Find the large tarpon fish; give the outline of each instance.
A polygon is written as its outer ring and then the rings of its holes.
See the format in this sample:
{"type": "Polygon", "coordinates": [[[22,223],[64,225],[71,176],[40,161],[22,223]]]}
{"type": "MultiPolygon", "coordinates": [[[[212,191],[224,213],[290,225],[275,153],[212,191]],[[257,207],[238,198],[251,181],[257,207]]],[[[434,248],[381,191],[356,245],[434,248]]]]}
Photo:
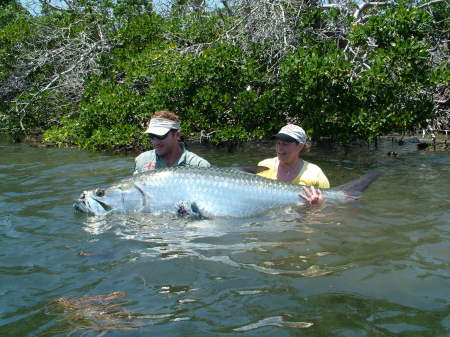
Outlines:
{"type": "MultiPolygon", "coordinates": [[[[79,199],[75,202],[74,207],[81,211],[97,215],[105,214],[111,212],[146,212],[153,213],[172,212],[181,215],[191,215],[203,217],[248,217],[260,214],[270,209],[299,204],[301,200],[298,195],[303,192],[301,185],[287,183],[268,179],[252,174],[233,169],[210,168],[177,167],[165,169],[149,171],[122,180],[118,183],[107,188],[100,188],[83,192],[79,199]]],[[[357,199],[372,181],[379,177],[379,172],[373,171],[336,188],[322,190],[326,201],[345,201],[357,199]]]]}

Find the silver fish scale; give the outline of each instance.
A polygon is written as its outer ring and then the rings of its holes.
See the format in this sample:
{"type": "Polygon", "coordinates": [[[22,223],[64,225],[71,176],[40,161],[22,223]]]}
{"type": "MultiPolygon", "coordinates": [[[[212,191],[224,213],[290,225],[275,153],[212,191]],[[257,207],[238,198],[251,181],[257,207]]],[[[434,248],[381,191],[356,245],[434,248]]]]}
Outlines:
{"type": "Polygon", "coordinates": [[[298,203],[299,201],[298,195],[301,191],[300,186],[271,180],[232,169],[204,168],[184,168],[180,167],[147,172],[133,178],[135,184],[145,192],[146,198],[145,210],[152,212],[172,211],[180,203],[195,204],[203,215],[208,216],[250,216],[271,208],[298,203]]]}
{"type": "MultiPolygon", "coordinates": [[[[205,216],[221,216],[244,217],[257,215],[269,209],[290,205],[298,204],[301,200],[297,195],[302,192],[302,186],[271,180],[236,170],[219,168],[198,168],[186,167],[184,168],[172,168],[150,171],[125,179],[118,183],[107,188],[84,191],[74,205],[77,210],[98,215],[113,212],[149,212],[153,213],[172,212],[182,215],[190,213],[194,214],[198,211],[205,216]]],[[[359,198],[364,190],[383,173],[378,171],[373,171],[340,186],[322,191],[327,201],[347,202],[359,198]]]]}

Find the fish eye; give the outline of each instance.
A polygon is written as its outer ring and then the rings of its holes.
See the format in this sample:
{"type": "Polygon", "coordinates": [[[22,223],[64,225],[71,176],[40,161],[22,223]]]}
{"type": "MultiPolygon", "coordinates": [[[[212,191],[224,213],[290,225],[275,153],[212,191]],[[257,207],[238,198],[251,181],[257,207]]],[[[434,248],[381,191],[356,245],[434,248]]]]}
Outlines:
{"type": "Polygon", "coordinates": [[[95,195],[99,197],[103,197],[105,194],[105,190],[103,189],[96,189],[95,191],[95,195]]]}

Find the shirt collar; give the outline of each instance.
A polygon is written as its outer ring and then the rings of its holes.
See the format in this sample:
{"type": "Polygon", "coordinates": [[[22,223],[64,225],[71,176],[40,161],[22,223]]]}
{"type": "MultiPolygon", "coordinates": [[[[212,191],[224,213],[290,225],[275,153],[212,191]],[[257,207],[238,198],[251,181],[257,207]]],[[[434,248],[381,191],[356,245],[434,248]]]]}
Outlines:
{"type": "MultiPolygon", "coordinates": [[[[179,145],[181,148],[182,152],[179,158],[176,163],[174,163],[173,167],[176,166],[183,166],[182,164],[186,162],[186,151],[184,143],[180,142],[179,145]]],[[[158,165],[157,163],[157,168],[162,168],[169,167],[166,161],[163,157],[161,157],[155,152],[155,153],[157,161],[163,165],[158,165]]]]}

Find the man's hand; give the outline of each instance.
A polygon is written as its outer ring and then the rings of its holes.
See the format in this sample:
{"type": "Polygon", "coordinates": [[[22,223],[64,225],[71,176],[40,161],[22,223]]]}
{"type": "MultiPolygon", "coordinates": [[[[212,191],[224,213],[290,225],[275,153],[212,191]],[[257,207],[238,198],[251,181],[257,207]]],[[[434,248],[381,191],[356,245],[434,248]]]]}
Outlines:
{"type": "Polygon", "coordinates": [[[320,205],[324,202],[324,198],[322,192],[319,188],[315,189],[314,186],[308,187],[304,186],[303,189],[306,195],[300,194],[299,193],[299,197],[305,200],[308,204],[313,205],[320,205]]]}

